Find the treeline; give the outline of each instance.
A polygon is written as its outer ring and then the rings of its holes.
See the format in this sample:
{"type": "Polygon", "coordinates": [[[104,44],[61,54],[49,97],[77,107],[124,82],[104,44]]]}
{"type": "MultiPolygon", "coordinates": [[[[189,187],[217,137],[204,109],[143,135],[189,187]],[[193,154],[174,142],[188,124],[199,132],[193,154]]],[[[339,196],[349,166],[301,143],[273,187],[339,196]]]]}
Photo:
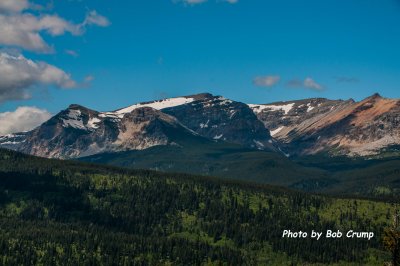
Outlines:
{"type": "Polygon", "coordinates": [[[148,171],[135,171],[70,162],[40,159],[8,151],[0,151],[0,264],[9,265],[208,265],[294,265],[306,262],[327,264],[344,262],[357,264],[380,263],[388,259],[389,255],[383,248],[381,236],[384,228],[390,221],[393,210],[390,204],[356,199],[336,199],[295,192],[280,188],[178,174],[165,174],[148,171]],[[372,240],[350,239],[344,238],[335,240],[322,238],[318,241],[310,239],[282,239],[282,233],[284,229],[308,231],[345,230],[372,231],[378,236],[372,240]]]}

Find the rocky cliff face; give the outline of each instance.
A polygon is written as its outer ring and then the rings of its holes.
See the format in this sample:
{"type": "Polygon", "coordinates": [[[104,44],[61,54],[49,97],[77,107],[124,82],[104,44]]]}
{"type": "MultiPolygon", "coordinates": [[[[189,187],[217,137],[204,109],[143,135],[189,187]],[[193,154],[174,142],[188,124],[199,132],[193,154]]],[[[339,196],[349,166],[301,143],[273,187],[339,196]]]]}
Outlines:
{"type": "Polygon", "coordinates": [[[379,154],[383,150],[400,143],[399,109],[400,100],[386,99],[376,94],[360,102],[349,101],[332,101],[324,99],[313,99],[268,105],[251,105],[253,110],[264,124],[271,129],[272,135],[281,142],[289,153],[300,155],[324,152],[333,155],[366,156],[379,154]]]}
{"type": "Polygon", "coordinates": [[[271,137],[268,130],[247,105],[242,103],[233,101],[220,96],[214,96],[210,94],[202,94],[193,96],[193,101],[189,104],[185,104],[174,107],[166,108],[161,111],[175,117],[183,124],[200,135],[215,140],[221,140],[246,146],[259,149],[269,149],[276,150],[275,142],[271,137]]]}
{"type": "Polygon", "coordinates": [[[284,129],[299,125],[307,121],[311,124],[313,120],[321,119],[330,112],[348,105],[354,103],[353,99],[348,101],[336,100],[330,100],[322,98],[312,98],[314,99],[309,99],[285,102],[279,102],[275,103],[258,105],[252,104],[249,105],[257,116],[259,120],[263,122],[266,127],[271,131],[271,135],[275,137],[282,138],[286,137],[287,133],[284,129]]]}
{"type": "Polygon", "coordinates": [[[214,141],[224,141],[240,144],[244,146],[261,149],[276,149],[274,145],[276,144],[263,124],[246,104],[232,101],[219,96],[214,96],[209,93],[136,104],[111,112],[99,112],[77,105],[72,105],[32,131],[6,136],[0,138],[0,146],[9,148],[33,155],[52,158],[73,158],[87,156],[99,153],[146,149],[153,146],[162,145],[177,144],[182,139],[187,139],[191,136],[199,136],[214,141]]]}
{"type": "Polygon", "coordinates": [[[239,144],[246,147],[283,152],[288,155],[300,155],[326,153],[331,155],[364,156],[375,155],[387,150],[400,146],[400,100],[386,99],[376,94],[360,102],[349,100],[331,100],[319,98],[268,104],[245,104],[209,94],[200,94],[190,96],[166,99],[158,101],[137,104],[111,112],[99,112],[77,105],[72,105],[32,131],[0,136],[0,146],[39,156],[54,158],[75,158],[105,152],[112,152],[144,149],[159,145],[180,145],[180,140],[200,137],[211,141],[222,141],[239,144]]]}
{"type": "Polygon", "coordinates": [[[167,145],[173,137],[169,135],[175,133],[170,130],[181,131],[181,134],[194,135],[196,134],[183,126],[174,118],[157,110],[147,107],[139,107],[123,115],[97,112],[78,105],[71,105],[69,108],[61,112],[39,127],[25,134],[23,140],[13,147],[8,146],[19,151],[37,156],[53,158],[73,158],[91,155],[103,152],[115,152],[120,151],[145,149],[157,145],[167,145]]]}

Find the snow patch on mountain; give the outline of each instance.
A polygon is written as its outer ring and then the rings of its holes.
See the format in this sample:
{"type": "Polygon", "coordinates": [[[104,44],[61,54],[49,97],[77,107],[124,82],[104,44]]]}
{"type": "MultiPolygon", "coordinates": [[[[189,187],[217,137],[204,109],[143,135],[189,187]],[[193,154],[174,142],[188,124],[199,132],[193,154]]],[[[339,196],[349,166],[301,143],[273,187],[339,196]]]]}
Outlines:
{"type": "Polygon", "coordinates": [[[86,128],[83,123],[81,111],[80,110],[76,110],[70,109],[68,114],[66,118],[64,119],[62,119],[63,125],[65,128],[71,127],[73,128],[86,130],[86,128]]]}
{"type": "Polygon", "coordinates": [[[308,103],[307,105],[308,107],[307,112],[309,112],[313,110],[314,109],[316,108],[310,104],[312,103],[308,103]]]}
{"type": "Polygon", "coordinates": [[[66,117],[62,118],[61,119],[63,127],[67,128],[70,127],[83,130],[91,131],[96,129],[99,128],[99,124],[102,122],[98,117],[94,116],[90,117],[90,118],[85,125],[83,117],[81,110],[73,109],[69,109],[67,114],[66,117]]]}
{"type": "Polygon", "coordinates": [[[228,99],[225,99],[227,98],[220,96],[222,97],[218,97],[217,100],[222,101],[218,104],[223,105],[228,105],[233,103],[233,101],[228,99]]]}
{"type": "Polygon", "coordinates": [[[202,123],[200,124],[200,128],[204,129],[202,128],[208,128],[208,125],[210,121],[209,118],[206,123],[202,123]]]}
{"type": "Polygon", "coordinates": [[[252,104],[248,104],[249,107],[257,114],[263,112],[264,110],[271,111],[284,111],[285,115],[287,115],[293,108],[295,104],[296,103],[289,103],[291,104],[279,105],[264,105],[252,104]]]}
{"type": "Polygon", "coordinates": [[[87,127],[91,129],[95,129],[99,128],[98,122],[99,124],[101,121],[100,119],[96,117],[93,117],[88,121],[87,126],[87,127]]]}
{"type": "Polygon", "coordinates": [[[13,134],[6,134],[8,135],[0,136],[0,141],[2,141],[8,139],[17,137],[17,135],[13,134]]]}
{"type": "Polygon", "coordinates": [[[99,117],[102,118],[108,118],[112,120],[121,120],[119,119],[123,117],[124,116],[120,116],[113,112],[103,112],[99,114],[99,117]]]}
{"type": "Polygon", "coordinates": [[[223,136],[223,134],[218,135],[214,136],[213,140],[214,138],[214,140],[218,140],[222,138],[223,136]]]}
{"type": "Polygon", "coordinates": [[[114,114],[121,118],[122,117],[127,113],[129,113],[138,108],[149,107],[153,108],[157,110],[162,110],[162,109],[174,107],[182,105],[191,103],[196,100],[193,98],[180,97],[176,98],[173,98],[156,101],[148,103],[142,103],[136,104],[113,112],[103,113],[106,115],[112,115],[114,114]]]}
{"type": "Polygon", "coordinates": [[[258,149],[264,149],[265,147],[265,146],[262,142],[255,140],[253,140],[256,145],[258,149]]]}
{"type": "Polygon", "coordinates": [[[282,126],[274,130],[272,130],[270,131],[270,135],[273,137],[279,133],[284,127],[285,126],[282,126]]]}
{"type": "Polygon", "coordinates": [[[24,132],[21,132],[21,134],[9,134],[1,136],[0,137],[0,146],[7,147],[10,145],[12,146],[19,145],[25,142],[26,141],[25,137],[24,132]]]}

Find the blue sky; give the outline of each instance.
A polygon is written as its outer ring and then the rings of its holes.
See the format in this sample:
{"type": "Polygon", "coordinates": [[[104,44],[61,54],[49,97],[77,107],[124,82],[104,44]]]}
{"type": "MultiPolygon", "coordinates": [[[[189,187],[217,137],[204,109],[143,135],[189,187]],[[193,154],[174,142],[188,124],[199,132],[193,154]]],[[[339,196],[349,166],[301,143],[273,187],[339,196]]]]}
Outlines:
{"type": "MultiPolygon", "coordinates": [[[[275,101],[315,97],[354,99],[359,100],[377,92],[386,97],[400,98],[400,0],[310,0],[306,1],[290,0],[239,0],[235,4],[220,0],[210,0],[197,4],[166,0],[138,1],[74,0],[57,0],[48,8],[24,9],[19,13],[30,13],[38,17],[48,14],[55,15],[77,25],[83,22],[90,12],[96,11],[97,15],[108,20],[108,24],[88,23],[83,31],[75,34],[66,32],[55,36],[45,31],[37,32],[54,49],[50,53],[2,43],[0,38],[0,46],[6,51],[13,47],[12,51],[36,62],[45,62],[67,73],[76,84],[70,88],[57,82],[49,83],[38,82],[25,89],[30,93],[30,99],[19,100],[7,99],[0,103],[0,112],[12,111],[21,106],[34,106],[55,113],[74,102],[98,110],[112,110],[138,102],[202,92],[207,92],[250,103],[266,103],[275,101]]],[[[43,6],[44,1],[33,2],[43,6]]],[[[5,16],[18,16],[8,12],[5,16]]]]}

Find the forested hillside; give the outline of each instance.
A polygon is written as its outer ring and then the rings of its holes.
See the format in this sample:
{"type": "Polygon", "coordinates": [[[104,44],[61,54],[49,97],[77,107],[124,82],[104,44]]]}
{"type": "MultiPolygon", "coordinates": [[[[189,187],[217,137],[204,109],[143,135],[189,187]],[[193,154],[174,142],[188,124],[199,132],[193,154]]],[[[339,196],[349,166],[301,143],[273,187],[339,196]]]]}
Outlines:
{"type": "Polygon", "coordinates": [[[200,175],[209,175],[232,179],[237,179],[281,186],[302,190],[307,192],[367,196],[379,199],[383,197],[395,197],[400,195],[400,161],[397,155],[393,155],[383,158],[364,159],[366,158],[330,157],[325,154],[287,158],[276,153],[243,148],[239,146],[225,143],[209,143],[200,145],[194,141],[181,146],[157,146],[140,151],[131,151],[100,154],[82,158],[80,160],[95,163],[126,167],[136,169],[151,169],[166,172],[179,172],[200,175]]]}
{"type": "Polygon", "coordinates": [[[391,221],[394,208],[390,202],[381,202],[362,199],[343,199],[307,194],[270,186],[180,174],[124,169],[64,161],[42,159],[0,149],[0,264],[7,265],[253,265],[301,265],[308,264],[369,265],[380,265],[390,259],[382,244],[383,230],[391,221]],[[341,238],[336,240],[323,238],[319,240],[305,239],[282,239],[282,233],[285,229],[306,231],[349,230],[374,232],[376,237],[370,240],[341,238]]]}

